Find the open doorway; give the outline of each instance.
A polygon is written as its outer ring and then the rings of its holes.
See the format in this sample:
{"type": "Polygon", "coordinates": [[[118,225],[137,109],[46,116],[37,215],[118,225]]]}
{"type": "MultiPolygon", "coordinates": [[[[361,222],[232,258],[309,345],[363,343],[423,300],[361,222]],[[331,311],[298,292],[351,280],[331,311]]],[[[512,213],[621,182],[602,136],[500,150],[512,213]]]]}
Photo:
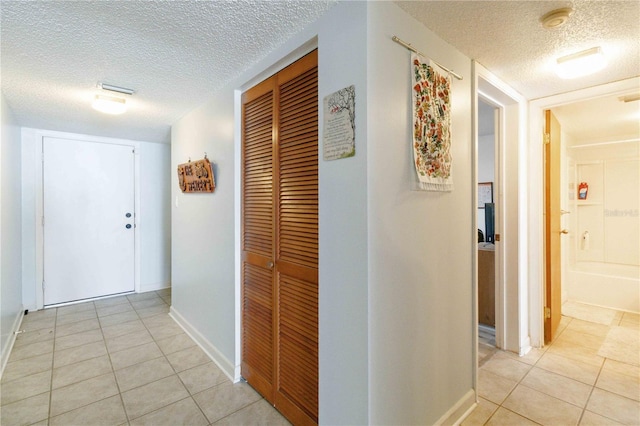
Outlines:
{"type": "Polygon", "coordinates": [[[496,286],[495,247],[495,217],[494,186],[498,189],[496,167],[496,139],[498,131],[499,108],[491,103],[480,95],[478,99],[478,122],[477,169],[478,191],[477,216],[478,232],[478,263],[477,267],[478,281],[478,334],[481,354],[490,349],[496,347],[496,306],[495,302],[496,286]]]}
{"type": "Polygon", "coordinates": [[[529,188],[529,247],[530,257],[529,280],[531,284],[531,335],[534,346],[542,346],[544,333],[545,267],[541,254],[546,249],[541,238],[533,238],[533,234],[543,235],[541,215],[544,197],[542,151],[538,148],[543,145],[543,110],[549,109],[556,115],[561,126],[561,217],[561,232],[566,231],[562,249],[560,292],[562,308],[550,315],[565,315],[580,319],[580,312],[585,305],[597,308],[603,320],[614,318],[616,311],[640,311],[640,296],[637,291],[640,271],[638,200],[637,188],[640,183],[638,155],[640,134],[637,123],[640,118],[640,105],[631,98],[638,97],[639,77],[583,90],[532,101],[530,111],[530,155],[529,182],[541,182],[529,188]],[[581,199],[580,183],[586,183],[585,198],[581,199]]]}
{"type": "Polygon", "coordinates": [[[640,129],[637,124],[640,113],[639,99],[620,95],[609,95],[551,108],[550,112],[556,116],[560,128],[559,177],[557,192],[560,197],[559,225],[561,234],[559,290],[557,304],[562,315],[609,325],[615,316],[615,311],[640,312],[640,278],[640,218],[638,212],[640,203],[638,189],[640,185],[640,129]],[[600,308],[598,318],[593,318],[593,309],[586,309],[588,305],[600,308]]]}

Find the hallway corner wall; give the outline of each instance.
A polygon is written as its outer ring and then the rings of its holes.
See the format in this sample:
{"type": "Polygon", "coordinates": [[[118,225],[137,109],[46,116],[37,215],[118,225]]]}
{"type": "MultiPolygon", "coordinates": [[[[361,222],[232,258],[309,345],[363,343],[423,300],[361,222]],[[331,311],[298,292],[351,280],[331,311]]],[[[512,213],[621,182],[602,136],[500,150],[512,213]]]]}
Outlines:
{"type": "MultiPolygon", "coordinates": [[[[353,158],[325,162],[319,154],[319,423],[332,425],[369,423],[368,341],[367,196],[367,103],[366,18],[367,2],[344,2],[334,6],[318,19],[213,95],[210,101],[187,114],[172,126],[171,184],[172,196],[172,309],[202,337],[202,344],[231,377],[239,377],[240,344],[239,317],[240,190],[239,109],[236,104],[242,90],[247,89],[309,51],[314,43],[318,48],[319,108],[324,96],[351,85],[356,85],[356,154],[353,158]],[[212,162],[217,187],[213,194],[182,194],[178,188],[175,167],[189,159],[201,158],[205,151],[212,162]]],[[[319,140],[322,148],[322,111],[319,113],[319,140]]]]}
{"type": "Polygon", "coordinates": [[[474,180],[471,91],[471,60],[392,3],[377,2],[370,5],[368,17],[368,171],[370,347],[371,424],[427,424],[454,423],[475,403],[474,309],[473,271],[477,232],[473,227],[476,206],[472,205],[474,180]],[[393,34],[408,42],[431,58],[462,75],[461,81],[452,77],[451,122],[454,190],[450,192],[426,192],[412,190],[416,178],[412,149],[412,73],[409,50],[391,40],[393,34]]]}
{"type": "Polygon", "coordinates": [[[22,316],[23,307],[22,300],[22,253],[20,248],[22,244],[21,225],[21,152],[20,129],[17,125],[13,113],[3,97],[0,93],[0,144],[0,192],[1,196],[0,225],[1,244],[0,249],[0,325],[1,329],[0,344],[0,376],[5,366],[15,339],[14,331],[19,327],[22,316]]]}

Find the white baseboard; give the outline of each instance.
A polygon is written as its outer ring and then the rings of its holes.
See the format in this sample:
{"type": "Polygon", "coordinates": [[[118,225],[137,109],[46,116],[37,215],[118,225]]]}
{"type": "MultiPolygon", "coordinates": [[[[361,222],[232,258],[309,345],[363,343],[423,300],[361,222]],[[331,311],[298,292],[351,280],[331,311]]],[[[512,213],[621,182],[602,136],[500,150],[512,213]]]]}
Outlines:
{"type": "Polygon", "coordinates": [[[471,413],[477,404],[476,399],[476,390],[471,389],[453,406],[439,419],[435,423],[435,425],[451,425],[455,426],[461,424],[464,419],[471,413]]]}
{"type": "Polygon", "coordinates": [[[22,306],[14,320],[9,338],[4,347],[2,348],[0,362],[0,379],[2,376],[5,368],[11,353],[14,344],[16,339],[16,333],[19,329],[23,319],[24,315],[24,310],[22,306]]]}
{"type": "Polygon", "coordinates": [[[520,349],[519,352],[519,356],[523,356],[530,352],[532,349],[531,340],[529,336],[527,336],[521,343],[520,349]]]}
{"type": "Polygon", "coordinates": [[[233,362],[231,362],[195,328],[172,306],[170,309],[169,315],[198,345],[226,375],[233,383],[235,374],[233,362]]]}
{"type": "Polygon", "coordinates": [[[145,292],[162,290],[164,289],[171,288],[171,283],[169,282],[159,282],[157,283],[148,283],[140,286],[140,293],[144,293],[145,292]]]}

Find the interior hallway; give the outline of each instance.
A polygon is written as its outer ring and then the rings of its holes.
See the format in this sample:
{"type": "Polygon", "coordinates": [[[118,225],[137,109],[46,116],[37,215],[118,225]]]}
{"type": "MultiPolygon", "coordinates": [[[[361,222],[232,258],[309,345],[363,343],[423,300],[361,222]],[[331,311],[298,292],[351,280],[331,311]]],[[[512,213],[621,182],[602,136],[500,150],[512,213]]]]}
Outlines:
{"type": "Polygon", "coordinates": [[[116,297],[29,313],[24,318],[21,329],[25,332],[18,335],[0,384],[1,402],[0,424],[4,426],[21,425],[191,425],[256,424],[285,425],[289,424],[278,412],[246,383],[233,384],[210,359],[168,315],[171,295],[170,289],[116,297]]]}
{"type": "Polygon", "coordinates": [[[479,405],[462,424],[466,426],[473,425],[620,425],[640,425],[640,315],[569,302],[563,305],[563,314],[557,339],[542,349],[534,349],[523,357],[496,349],[483,343],[479,344],[479,405]]]}

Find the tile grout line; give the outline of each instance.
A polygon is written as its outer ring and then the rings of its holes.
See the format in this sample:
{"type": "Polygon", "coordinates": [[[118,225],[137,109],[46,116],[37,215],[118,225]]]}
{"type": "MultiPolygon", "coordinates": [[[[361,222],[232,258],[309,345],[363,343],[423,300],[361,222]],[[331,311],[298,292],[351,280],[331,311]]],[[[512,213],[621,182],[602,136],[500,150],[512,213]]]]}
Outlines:
{"type": "MultiPolygon", "coordinates": [[[[155,344],[158,346],[165,359],[174,372],[175,375],[178,379],[187,392],[188,397],[181,400],[177,401],[171,403],[166,406],[161,407],[156,410],[151,411],[154,412],[167,407],[170,405],[188,398],[191,398],[194,403],[198,409],[210,425],[211,423],[206,415],[203,410],[195,399],[192,394],[187,387],[177,371],[168,358],[167,355],[158,344],[158,342],[149,329],[146,323],[142,321],[145,328],[150,335],[155,344]]],[[[170,305],[162,297],[161,298],[165,303],[165,304],[170,305]]],[[[150,412],[143,415],[143,416],[152,413],[150,412]]]]}
{"type": "MultiPolygon", "coordinates": [[[[507,410],[534,422],[536,422],[520,413],[515,412],[503,406],[504,403],[519,385],[529,388],[528,386],[522,383],[525,377],[535,368],[540,368],[544,370],[568,379],[573,380],[590,387],[589,395],[586,399],[583,407],[547,394],[545,392],[537,391],[549,396],[581,409],[577,425],[581,422],[587,409],[587,407],[593,393],[597,387],[597,383],[603,371],[605,363],[609,358],[602,356],[603,360],[599,367],[598,372],[594,381],[591,385],[561,374],[553,372],[537,366],[544,355],[543,354],[532,364],[527,372],[516,384],[506,397],[498,404],[496,409],[483,424],[490,422],[500,408],[507,410]]],[[[575,318],[570,317],[569,321],[557,336],[559,337],[566,330],[575,318]]],[[[610,329],[615,325],[614,320],[606,326],[610,329]]],[[[618,319],[618,323],[622,322],[623,315],[618,319]]],[[[608,419],[615,421],[604,415],[597,414],[608,419]]],[[[586,332],[582,334],[592,335],[590,333],[586,332]]],[[[556,355],[565,358],[567,358],[561,355],[556,355]]],[[[553,343],[547,346],[551,347],[553,343]]]]}
{"type": "MultiPolygon", "coordinates": [[[[172,402],[167,405],[163,406],[137,417],[133,419],[130,418],[129,414],[126,409],[126,405],[124,404],[124,400],[122,396],[123,392],[121,391],[120,386],[116,377],[116,382],[123,407],[124,411],[129,423],[133,420],[165,408],[171,405],[189,398],[191,398],[203,415],[205,419],[209,420],[202,411],[200,407],[195,400],[193,400],[193,395],[187,389],[175,368],[171,363],[162,349],[158,346],[158,340],[153,336],[143,318],[140,317],[138,311],[128,298],[128,303],[131,304],[132,309],[133,309],[147,332],[149,333],[153,342],[159,349],[162,354],[163,355],[154,359],[164,358],[172,369],[173,373],[180,381],[180,382],[187,392],[188,396],[184,398],[177,401],[172,402]]],[[[164,377],[136,387],[131,389],[126,390],[128,391],[139,388],[146,385],[157,382],[167,378],[164,377]]],[[[111,353],[107,350],[114,375],[116,370],[111,361],[111,353]]],[[[163,302],[165,305],[169,305],[165,300],[154,292],[163,302]]],[[[166,313],[159,313],[145,318],[151,318],[156,316],[162,315],[166,313]]],[[[142,361],[127,367],[126,368],[134,366],[148,361],[142,361]]],[[[136,332],[131,332],[133,333],[128,333],[122,336],[135,333],[136,332]]],[[[105,338],[105,346],[106,344],[106,336],[105,338]]],[[[121,350],[127,350],[131,348],[129,348],[121,350]]],[[[147,309],[145,308],[139,308],[142,309],[147,309]]],[[[167,337],[171,338],[172,336],[167,337]]]]}
{"type": "MultiPolygon", "coordinates": [[[[113,365],[111,357],[111,353],[108,349],[106,341],[107,339],[103,331],[103,327],[97,312],[97,309],[94,303],[94,309],[96,312],[96,318],[98,322],[98,328],[102,335],[102,341],[105,346],[106,354],[107,358],[108,358],[111,369],[118,392],[122,404],[123,410],[127,419],[127,423],[129,424],[131,420],[124,404],[124,401],[122,397],[122,394],[115,372],[116,371],[113,365]]],[[[98,400],[97,400],[87,404],[59,414],[57,415],[61,415],[77,409],[83,408],[95,403],[103,401],[114,396],[114,395],[98,400]]],[[[131,302],[127,297],[127,302],[131,307],[138,317],[138,321],[139,319],[148,331],[148,329],[144,323],[142,318],[140,318],[138,313],[135,307],[131,303],[131,302]]],[[[53,390],[52,387],[52,377],[50,387],[51,390],[49,408],[49,415],[47,420],[50,421],[51,417],[51,399],[53,390]]],[[[82,362],[92,359],[98,358],[100,357],[94,357],[86,360],[78,361],[74,363],[68,364],[66,365],[71,365],[82,362]]],[[[54,358],[55,356],[55,333],[56,328],[54,328],[54,358]]],[[[118,325],[123,324],[127,322],[133,322],[131,321],[127,321],[123,323],[117,324],[112,325],[118,325]]],[[[70,334],[71,335],[78,334],[83,332],[78,332],[70,334]]],[[[78,382],[67,385],[70,386],[81,382],[78,382]]],[[[90,311],[92,309],[88,309],[80,312],[90,311]]],[[[127,333],[122,336],[128,335],[129,334],[133,334],[134,332],[130,333],[127,333]]],[[[167,304],[165,300],[163,299],[163,303],[167,304]]],[[[156,344],[155,340],[151,334],[152,338],[156,344]]],[[[52,374],[53,372],[53,365],[52,366],[52,374]]],[[[110,316],[109,314],[104,317],[110,316]]],[[[154,317],[153,315],[148,318],[154,317]]],[[[57,311],[56,313],[56,319],[57,317],[57,311]]],[[[162,315],[160,313],[156,315],[162,315]]],[[[84,320],[80,320],[79,323],[84,320]]],[[[116,313],[111,315],[116,315],[116,313]]],[[[120,336],[116,336],[116,337],[122,337],[120,336]]],[[[83,346],[80,345],[76,347],[83,346]]],[[[53,364],[53,359],[51,363],[53,364]]],[[[122,349],[127,350],[128,349],[122,349]]],[[[128,296],[123,296],[126,297],[128,296]]],[[[119,352],[121,351],[116,351],[119,352]]],[[[135,365],[137,364],[132,364],[135,365]]],[[[95,376],[98,377],[100,376],[95,376]]]]}
{"type": "Polygon", "coordinates": [[[51,364],[51,373],[49,381],[49,400],[47,416],[47,425],[51,418],[52,403],[53,397],[53,375],[55,363],[55,351],[56,343],[57,325],[57,321],[58,309],[56,306],[55,311],[53,333],[54,334],[53,338],[53,342],[51,364]]]}
{"type": "MultiPolygon", "coordinates": [[[[100,330],[102,334],[106,352],[114,379],[118,393],[118,396],[121,403],[123,412],[124,412],[127,425],[130,425],[130,418],[125,406],[120,385],[117,379],[116,371],[113,365],[111,354],[107,345],[107,339],[105,335],[103,330],[102,323],[98,315],[98,322],[100,330]]],[[[136,316],[138,316],[137,312],[132,304],[131,306],[135,313],[136,311],[136,316]]],[[[127,303],[131,304],[127,296],[125,296],[127,299],[127,303]]]]}
{"type": "MultiPolygon", "coordinates": [[[[532,389],[522,383],[525,377],[530,373],[532,369],[536,367],[538,363],[544,354],[532,364],[528,364],[529,368],[527,372],[518,380],[515,386],[509,392],[501,402],[498,407],[490,417],[485,423],[486,424],[491,420],[498,411],[501,408],[505,409],[531,421],[534,423],[541,424],[520,413],[513,411],[508,408],[503,406],[504,403],[515,390],[519,385],[532,389]]],[[[562,330],[559,335],[567,328],[569,324],[567,324],[562,330]]],[[[548,348],[543,352],[547,353],[548,348]]],[[[551,347],[551,344],[547,346],[551,347]]],[[[572,321],[570,319],[569,323],[572,321]]],[[[520,363],[527,364],[522,362],[520,363]]]]}

